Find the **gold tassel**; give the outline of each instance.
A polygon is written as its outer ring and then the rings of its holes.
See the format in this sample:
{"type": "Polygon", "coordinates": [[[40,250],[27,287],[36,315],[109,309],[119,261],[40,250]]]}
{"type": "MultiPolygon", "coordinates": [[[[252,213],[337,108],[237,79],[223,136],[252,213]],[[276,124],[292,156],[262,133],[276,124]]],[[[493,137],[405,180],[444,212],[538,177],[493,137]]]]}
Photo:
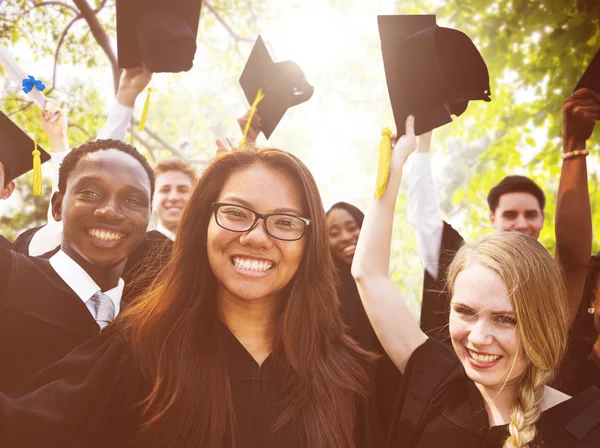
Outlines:
{"type": "Polygon", "coordinates": [[[265,93],[263,91],[260,87],[257,94],[253,103],[252,103],[243,133],[243,137],[240,142],[239,146],[244,146],[249,129],[255,112],[259,102],[265,97],[265,93]]]}
{"type": "Polygon", "coordinates": [[[376,186],[375,199],[379,199],[385,192],[388,180],[390,167],[392,146],[391,145],[391,130],[388,128],[384,128],[381,133],[382,136],[380,144],[379,157],[378,169],[376,186]]]}
{"type": "Polygon", "coordinates": [[[150,96],[152,90],[153,89],[149,87],[147,90],[147,94],[144,106],[140,120],[138,127],[138,131],[141,132],[144,130],[149,108],[150,96]]]}
{"type": "Polygon", "coordinates": [[[32,186],[34,196],[41,196],[42,192],[42,181],[41,160],[40,156],[41,154],[37,147],[37,141],[34,140],[34,144],[35,148],[32,153],[33,157],[33,173],[32,186]]]}

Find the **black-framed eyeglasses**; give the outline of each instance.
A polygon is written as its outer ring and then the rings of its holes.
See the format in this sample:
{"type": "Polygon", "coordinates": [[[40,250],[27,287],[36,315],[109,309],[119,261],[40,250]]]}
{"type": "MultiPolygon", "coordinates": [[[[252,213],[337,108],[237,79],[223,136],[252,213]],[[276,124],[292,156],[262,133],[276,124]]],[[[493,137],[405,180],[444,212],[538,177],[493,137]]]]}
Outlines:
{"type": "Polygon", "coordinates": [[[265,230],[271,237],[285,241],[292,241],[299,240],[304,234],[306,229],[311,223],[310,219],[301,217],[287,213],[276,213],[260,214],[246,207],[240,205],[222,202],[214,202],[213,209],[216,223],[224,229],[235,232],[247,232],[254,229],[259,219],[263,220],[265,230]]]}

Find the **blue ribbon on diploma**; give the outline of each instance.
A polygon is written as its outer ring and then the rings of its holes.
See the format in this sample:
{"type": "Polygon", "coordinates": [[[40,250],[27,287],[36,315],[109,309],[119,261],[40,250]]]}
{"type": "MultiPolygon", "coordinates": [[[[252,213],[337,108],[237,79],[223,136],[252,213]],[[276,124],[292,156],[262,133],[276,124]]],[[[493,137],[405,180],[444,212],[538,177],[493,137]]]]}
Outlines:
{"type": "Polygon", "coordinates": [[[40,80],[36,80],[33,76],[29,75],[28,74],[28,78],[23,79],[22,82],[23,91],[27,94],[33,90],[33,87],[36,87],[39,92],[43,91],[46,87],[40,80]]]}

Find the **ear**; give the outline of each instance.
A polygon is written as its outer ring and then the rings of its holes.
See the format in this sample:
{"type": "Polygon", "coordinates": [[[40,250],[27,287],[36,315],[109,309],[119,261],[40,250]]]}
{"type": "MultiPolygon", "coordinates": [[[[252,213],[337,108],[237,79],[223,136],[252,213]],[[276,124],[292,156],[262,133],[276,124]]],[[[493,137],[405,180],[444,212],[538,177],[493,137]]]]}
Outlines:
{"type": "Polygon", "coordinates": [[[7,184],[2,191],[0,197],[0,199],[6,200],[7,199],[11,196],[15,188],[15,184],[12,180],[7,183],[7,184]]]}
{"type": "Polygon", "coordinates": [[[489,220],[492,226],[493,227],[495,223],[495,213],[491,211],[490,210],[489,220]]]}
{"type": "Polygon", "coordinates": [[[62,205],[64,194],[60,192],[56,191],[53,195],[51,199],[52,209],[52,215],[54,220],[58,222],[62,220],[62,205]]]}

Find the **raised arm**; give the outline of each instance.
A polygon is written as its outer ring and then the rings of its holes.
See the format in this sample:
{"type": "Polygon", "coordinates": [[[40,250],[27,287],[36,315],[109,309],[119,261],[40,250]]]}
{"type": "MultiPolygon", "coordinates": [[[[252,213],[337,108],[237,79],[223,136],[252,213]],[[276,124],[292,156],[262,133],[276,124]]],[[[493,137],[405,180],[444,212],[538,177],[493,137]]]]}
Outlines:
{"type": "Polygon", "coordinates": [[[432,174],[430,154],[431,131],[417,138],[417,149],[412,158],[412,168],[408,178],[408,201],[407,220],[414,229],[420,258],[425,269],[436,280],[438,276],[438,265],[444,225],[439,208],[432,174]]]}
{"type": "Polygon", "coordinates": [[[593,132],[595,121],[600,120],[600,94],[588,89],[579,89],[563,103],[563,153],[573,155],[563,160],[557,200],[555,229],[556,243],[556,258],[565,272],[568,294],[569,323],[573,322],[581,301],[592,247],[592,226],[586,162],[586,158],[575,152],[585,150],[587,141],[593,132]]]}
{"type": "Polygon", "coordinates": [[[106,123],[99,133],[97,139],[113,139],[125,141],[128,125],[133,115],[135,102],[140,93],[145,89],[151,80],[152,74],[145,66],[133,68],[124,69],[121,75],[116,100],[109,113],[106,123]]]}
{"type": "Polygon", "coordinates": [[[407,159],[416,146],[416,139],[414,133],[414,117],[408,117],[406,125],[407,134],[401,137],[393,149],[388,183],[385,193],[371,204],[365,216],[352,266],[352,273],[356,281],[365,310],[378,337],[388,355],[402,373],[405,369],[408,361],[414,350],[426,341],[427,337],[420,329],[403,297],[394,287],[388,275],[394,211],[402,175],[402,170],[407,159]]]}

